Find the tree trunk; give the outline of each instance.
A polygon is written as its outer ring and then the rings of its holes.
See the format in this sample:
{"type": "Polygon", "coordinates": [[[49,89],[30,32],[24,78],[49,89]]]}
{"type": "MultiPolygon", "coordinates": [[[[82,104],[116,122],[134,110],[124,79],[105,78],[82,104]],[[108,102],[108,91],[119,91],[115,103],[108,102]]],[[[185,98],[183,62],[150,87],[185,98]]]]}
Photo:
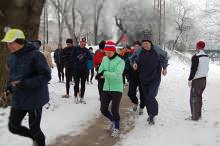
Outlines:
{"type": "MultiPolygon", "coordinates": [[[[1,21],[0,28],[0,39],[2,39],[5,33],[4,34],[4,29],[5,27],[18,28],[24,31],[27,40],[34,40],[38,39],[38,34],[40,22],[40,18],[43,7],[45,0],[8,0],[6,1],[0,1],[0,23],[1,21]]],[[[1,44],[0,47],[0,61],[1,59],[0,66],[0,95],[2,94],[7,78],[7,71],[6,66],[8,51],[5,46],[5,45],[1,44]]]]}

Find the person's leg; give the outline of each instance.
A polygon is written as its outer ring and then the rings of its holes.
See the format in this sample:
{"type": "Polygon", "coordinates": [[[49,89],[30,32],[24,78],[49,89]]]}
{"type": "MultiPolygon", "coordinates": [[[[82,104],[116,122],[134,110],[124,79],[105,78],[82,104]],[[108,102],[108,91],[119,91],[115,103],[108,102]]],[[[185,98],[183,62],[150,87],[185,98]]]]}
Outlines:
{"type": "Polygon", "coordinates": [[[94,68],[92,68],[91,71],[91,76],[90,81],[92,84],[92,82],[94,75],[94,68]]]}
{"type": "Polygon", "coordinates": [[[160,83],[160,79],[152,81],[150,84],[141,84],[141,86],[143,93],[145,103],[149,117],[153,117],[157,115],[158,115],[158,103],[156,99],[156,98],[158,91],[160,83]]]}
{"type": "Polygon", "coordinates": [[[113,121],[115,122],[115,127],[113,128],[117,129],[120,129],[120,118],[119,109],[122,96],[122,93],[118,92],[113,92],[111,93],[112,99],[112,105],[111,109],[113,117],[113,121]]]}
{"type": "Polygon", "coordinates": [[[42,114],[42,108],[37,108],[39,109],[31,110],[27,113],[29,113],[29,124],[30,130],[33,136],[33,140],[40,146],[45,146],[45,137],[42,131],[41,130],[40,126],[42,114]]]}
{"type": "Polygon", "coordinates": [[[12,108],[10,113],[8,127],[10,132],[14,134],[26,137],[33,139],[32,133],[30,131],[27,127],[22,126],[22,121],[27,113],[27,111],[18,110],[13,108],[12,108]]]}
{"type": "Polygon", "coordinates": [[[105,80],[103,79],[98,79],[98,88],[99,92],[100,100],[101,101],[103,90],[105,80]]]}
{"type": "Polygon", "coordinates": [[[90,71],[89,69],[86,77],[86,81],[89,82],[90,71]]]}
{"type": "Polygon", "coordinates": [[[113,116],[111,112],[109,110],[109,105],[112,99],[112,98],[109,94],[109,92],[103,91],[101,101],[101,109],[100,109],[102,114],[112,122],[113,122],[113,116]]]}
{"type": "Polygon", "coordinates": [[[74,86],[74,96],[77,97],[78,92],[79,94],[79,89],[80,75],[77,73],[75,73],[74,76],[75,85],[74,86]]]}
{"type": "Polygon", "coordinates": [[[70,82],[72,77],[72,74],[70,69],[66,69],[65,71],[66,77],[66,94],[69,95],[70,86],[70,82]]]}
{"type": "Polygon", "coordinates": [[[140,109],[144,109],[145,105],[145,100],[143,92],[141,86],[140,81],[138,85],[140,97],[140,109]]]}
{"type": "Polygon", "coordinates": [[[192,83],[191,91],[190,96],[190,104],[191,108],[192,120],[198,120],[201,116],[202,100],[202,94],[205,88],[206,82],[205,80],[201,79],[195,79],[197,80],[193,80],[192,83]]]}
{"type": "Polygon", "coordinates": [[[86,72],[82,74],[81,77],[81,90],[80,94],[81,92],[81,97],[79,98],[84,98],[85,88],[85,87],[87,76],[88,73],[86,72]]]}
{"type": "Polygon", "coordinates": [[[199,100],[200,98],[199,103],[199,116],[201,119],[202,114],[202,110],[203,100],[202,95],[206,87],[206,78],[205,78],[201,80],[201,89],[200,96],[199,100]]]}
{"type": "Polygon", "coordinates": [[[138,100],[137,95],[136,97],[137,91],[138,81],[137,81],[133,78],[131,77],[129,85],[128,93],[128,97],[129,97],[133,104],[138,105],[138,100]]]}
{"type": "Polygon", "coordinates": [[[62,81],[64,81],[64,65],[63,64],[59,65],[61,66],[60,69],[61,69],[61,73],[62,81]]]}
{"type": "Polygon", "coordinates": [[[61,65],[59,64],[55,64],[57,65],[58,75],[59,81],[61,81],[61,65]]]}

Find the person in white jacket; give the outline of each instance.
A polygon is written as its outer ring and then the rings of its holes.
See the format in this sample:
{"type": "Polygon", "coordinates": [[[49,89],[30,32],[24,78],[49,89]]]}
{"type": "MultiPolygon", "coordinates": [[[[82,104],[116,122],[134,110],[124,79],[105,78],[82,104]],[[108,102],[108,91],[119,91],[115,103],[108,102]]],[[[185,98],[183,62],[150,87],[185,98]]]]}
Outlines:
{"type": "Polygon", "coordinates": [[[209,67],[209,59],[208,55],[204,52],[205,46],[205,42],[203,41],[199,41],[196,46],[196,49],[197,53],[192,57],[192,61],[190,75],[188,81],[189,87],[191,88],[190,95],[190,99],[191,115],[190,119],[196,121],[200,119],[202,115],[201,111],[202,109],[202,95],[206,87],[206,79],[208,75],[209,67]]]}

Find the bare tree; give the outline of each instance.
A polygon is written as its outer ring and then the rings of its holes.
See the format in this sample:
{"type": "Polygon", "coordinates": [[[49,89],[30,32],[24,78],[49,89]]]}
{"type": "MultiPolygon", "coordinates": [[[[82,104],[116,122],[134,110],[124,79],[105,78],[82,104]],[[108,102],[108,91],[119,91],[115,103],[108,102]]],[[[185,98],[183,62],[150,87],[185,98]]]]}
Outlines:
{"type": "Polygon", "coordinates": [[[98,37],[99,23],[101,12],[103,8],[104,4],[106,0],[96,0],[95,3],[95,7],[94,11],[95,9],[94,16],[94,44],[97,45],[98,43],[98,37]]]}
{"type": "Polygon", "coordinates": [[[64,21],[69,33],[69,34],[73,40],[73,42],[76,46],[77,42],[77,38],[75,28],[76,26],[75,19],[76,21],[75,16],[75,6],[76,0],[71,0],[73,1],[67,0],[63,0],[63,6],[64,4],[63,8],[62,5],[55,0],[51,0],[51,2],[53,5],[61,15],[63,17],[63,21],[64,21]],[[72,19],[69,19],[68,15],[69,9],[71,9],[71,13],[72,19]],[[71,23],[72,20],[72,25],[71,23]]]}
{"type": "MultiPolygon", "coordinates": [[[[0,1],[0,37],[2,38],[4,35],[4,29],[5,27],[18,28],[24,31],[25,35],[28,40],[35,40],[38,38],[38,34],[40,22],[40,18],[45,0],[8,0],[6,1],[0,1]]],[[[7,57],[8,51],[5,46],[1,44],[0,48],[4,48],[0,50],[0,61],[1,59],[0,66],[0,96],[2,94],[7,77],[7,66],[6,68],[7,57]]]]}

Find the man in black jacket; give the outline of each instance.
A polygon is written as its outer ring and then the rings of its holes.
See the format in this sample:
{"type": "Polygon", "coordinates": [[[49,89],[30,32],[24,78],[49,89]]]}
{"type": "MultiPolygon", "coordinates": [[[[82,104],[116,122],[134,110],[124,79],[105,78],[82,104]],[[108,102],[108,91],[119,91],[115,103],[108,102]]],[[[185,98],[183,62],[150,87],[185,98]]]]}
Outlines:
{"type": "Polygon", "coordinates": [[[58,72],[59,82],[61,82],[61,79],[63,83],[64,81],[64,65],[62,55],[63,57],[63,52],[62,45],[60,44],[58,44],[58,48],[55,50],[54,55],[54,60],[56,64],[58,72]]]}
{"type": "Polygon", "coordinates": [[[64,63],[65,70],[66,82],[66,94],[61,97],[65,98],[69,98],[70,83],[73,77],[73,61],[71,57],[74,47],[73,44],[73,40],[71,39],[67,39],[66,41],[67,47],[64,48],[63,53],[63,58],[62,56],[64,63]]]}
{"type": "Polygon", "coordinates": [[[145,101],[146,109],[147,107],[147,112],[149,116],[148,120],[149,124],[154,124],[154,118],[157,114],[158,116],[158,103],[156,99],[157,94],[161,79],[161,74],[162,70],[160,60],[160,58],[158,54],[154,49],[152,42],[149,40],[143,40],[142,43],[142,51],[141,51],[137,60],[137,64],[134,64],[134,69],[136,69],[136,71],[138,67],[139,74],[139,78],[141,83],[141,86],[143,93],[145,101]]]}
{"type": "Polygon", "coordinates": [[[91,55],[89,51],[86,47],[86,39],[84,38],[83,37],[80,41],[80,45],[73,50],[71,58],[73,61],[73,73],[75,85],[74,86],[74,91],[75,101],[78,105],[79,102],[85,104],[86,104],[85,99],[84,101],[85,85],[88,74],[88,70],[87,65],[88,61],[92,59],[91,55]],[[79,85],[81,81],[81,89],[79,92],[79,85]],[[80,100],[78,99],[78,95],[80,96],[80,100]]]}
{"type": "Polygon", "coordinates": [[[45,146],[45,136],[41,130],[40,125],[42,113],[42,107],[49,101],[48,82],[51,78],[51,72],[44,56],[32,43],[26,42],[24,34],[21,30],[17,29],[10,29],[6,34],[2,42],[6,42],[11,53],[10,53],[8,58],[9,76],[8,85],[6,91],[12,93],[12,101],[11,106],[12,106],[10,114],[8,127],[10,132],[22,136],[30,138],[34,141],[34,146],[45,146]],[[22,125],[22,121],[27,114],[29,115],[29,128],[22,125]]]}

